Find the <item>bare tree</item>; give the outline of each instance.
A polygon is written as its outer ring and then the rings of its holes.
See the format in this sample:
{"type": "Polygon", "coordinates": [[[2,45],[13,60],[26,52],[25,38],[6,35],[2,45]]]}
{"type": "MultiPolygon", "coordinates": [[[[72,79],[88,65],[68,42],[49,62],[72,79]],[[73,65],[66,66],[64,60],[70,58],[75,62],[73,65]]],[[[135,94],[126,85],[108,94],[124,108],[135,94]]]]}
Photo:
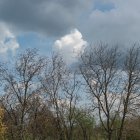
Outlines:
{"type": "Polygon", "coordinates": [[[117,131],[117,134],[116,139],[120,140],[122,137],[122,133],[125,120],[126,116],[128,113],[128,108],[132,105],[131,98],[132,100],[131,95],[137,92],[139,88],[138,84],[139,82],[139,55],[140,49],[135,47],[133,47],[127,52],[126,57],[122,57],[121,56],[119,51],[117,47],[108,47],[108,45],[102,44],[99,45],[99,46],[91,49],[83,55],[81,57],[82,63],[80,66],[80,70],[83,77],[86,83],[88,90],[91,94],[93,98],[92,99],[94,107],[96,107],[98,111],[99,118],[102,125],[107,134],[107,139],[110,140],[113,138],[113,133],[117,131]],[[114,124],[118,118],[118,114],[120,118],[120,125],[116,128],[114,124]],[[119,60],[121,60],[122,61],[120,63],[119,60]]]}
{"type": "Polygon", "coordinates": [[[120,129],[118,136],[118,140],[121,140],[123,129],[125,121],[127,114],[130,114],[133,107],[134,108],[136,109],[135,103],[136,105],[135,99],[137,99],[140,95],[139,93],[140,89],[140,85],[139,87],[140,81],[140,47],[137,47],[135,43],[131,48],[127,50],[127,53],[124,62],[124,69],[123,69],[126,75],[124,82],[123,95],[123,104],[122,115],[120,129]]]}
{"type": "Polygon", "coordinates": [[[62,125],[62,121],[63,119],[60,112],[59,106],[59,102],[60,96],[59,94],[63,76],[66,72],[64,64],[62,60],[63,59],[57,56],[53,55],[51,60],[49,64],[46,69],[45,73],[45,77],[44,75],[42,79],[41,77],[41,81],[45,94],[46,92],[46,99],[52,106],[52,110],[54,113],[56,118],[55,121],[56,126],[57,130],[57,133],[55,133],[59,136],[57,136],[60,140],[64,139],[64,135],[62,125]]]}
{"type": "Polygon", "coordinates": [[[80,86],[81,86],[80,82],[77,80],[76,73],[69,73],[69,76],[68,74],[65,81],[63,81],[62,86],[62,90],[63,90],[62,94],[64,94],[64,98],[65,102],[59,105],[65,106],[64,108],[66,117],[65,121],[67,122],[65,122],[66,134],[67,140],[71,140],[73,139],[74,127],[75,123],[76,125],[76,121],[77,115],[80,115],[75,111],[77,111],[79,98],[79,94],[78,94],[80,86]]]}
{"type": "Polygon", "coordinates": [[[32,95],[37,93],[38,92],[39,92],[38,76],[40,75],[42,70],[46,63],[44,58],[39,57],[36,50],[32,49],[33,50],[26,50],[26,52],[22,54],[19,55],[16,59],[15,66],[13,67],[14,68],[4,67],[1,69],[2,71],[1,75],[3,84],[5,90],[5,94],[2,100],[2,103],[5,109],[10,116],[8,116],[12,119],[13,119],[17,126],[17,133],[19,134],[19,138],[16,139],[22,139],[21,140],[25,139],[24,133],[26,132],[25,128],[27,120],[26,120],[28,115],[28,111],[30,107],[28,102],[32,96],[32,95]]]}
{"type": "Polygon", "coordinates": [[[76,74],[69,71],[65,64],[60,56],[56,55],[54,55],[51,60],[50,63],[50,65],[46,72],[45,77],[46,78],[43,78],[42,84],[45,92],[47,96],[49,101],[51,102],[52,110],[54,113],[56,117],[56,125],[58,132],[58,136],[60,140],[64,139],[68,140],[72,140],[73,136],[73,134],[75,119],[74,117],[77,103],[78,99],[78,93],[80,85],[79,81],[77,79],[76,74]]]}

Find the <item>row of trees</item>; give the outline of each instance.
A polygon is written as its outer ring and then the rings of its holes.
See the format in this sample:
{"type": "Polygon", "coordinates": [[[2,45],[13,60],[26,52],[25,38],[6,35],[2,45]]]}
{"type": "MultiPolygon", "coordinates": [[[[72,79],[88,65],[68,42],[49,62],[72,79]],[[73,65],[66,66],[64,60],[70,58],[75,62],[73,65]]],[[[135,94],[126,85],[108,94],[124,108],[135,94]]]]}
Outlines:
{"type": "Polygon", "coordinates": [[[0,68],[1,92],[1,98],[0,102],[2,111],[1,116],[1,127],[3,131],[0,134],[2,138],[0,139],[9,140],[88,140],[100,140],[105,139],[110,140],[135,139],[139,139],[139,133],[140,129],[139,125],[135,128],[134,122],[140,123],[139,118],[139,106],[140,74],[140,49],[135,45],[129,49],[123,51],[117,47],[111,47],[101,44],[96,47],[93,47],[81,54],[78,66],[76,66],[75,71],[65,64],[62,57],[56,54],[49,58],[43,57],[39,55],[37,50],[33,49],[28,49],[23,53],[16,57],[14,64],[1,64],[0,68]],[[134,127],[131,133],[130,124],[134,127]],[[90,98],[85,99],[86,95],[90,98]]]}

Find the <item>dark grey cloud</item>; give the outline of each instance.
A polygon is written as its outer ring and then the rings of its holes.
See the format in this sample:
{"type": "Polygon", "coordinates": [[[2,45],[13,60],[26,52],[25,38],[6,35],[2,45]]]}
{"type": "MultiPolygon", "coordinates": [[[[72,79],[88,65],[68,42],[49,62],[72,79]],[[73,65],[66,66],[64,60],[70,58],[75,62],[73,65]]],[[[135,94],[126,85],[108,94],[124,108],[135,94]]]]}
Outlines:
{"type": "Polygon", "coordinates": [[[107,42],[116,42],[114,43],[123,42],[127,42],[129,41],[134,42],[140,40],[140,27],[139,29],[140,21],[140,7],[139,9],[140,1],[138,0],[97,0],[0,0],[0,21],[4,22],[8,24],[18,31],[33,31],[39,33],[43,33],[48,35],[52,37],[59,37],[69,33],[71,29],[77,28],[82,34],[84,39],[85,39],[89,42],[96,42],[100,41],[107,42]]]}
{"type": "Polygon", "coordinates": [[[49,35],[56,36],[61,35],[65,33],[72,28],[76,26],[77,15],[79,15],[85,7],[86,3],[82,0],[33,0],[0,0],[0,20],[5,22],[17,28],[17,29],[31,31],[46,33],[49,35]]]}

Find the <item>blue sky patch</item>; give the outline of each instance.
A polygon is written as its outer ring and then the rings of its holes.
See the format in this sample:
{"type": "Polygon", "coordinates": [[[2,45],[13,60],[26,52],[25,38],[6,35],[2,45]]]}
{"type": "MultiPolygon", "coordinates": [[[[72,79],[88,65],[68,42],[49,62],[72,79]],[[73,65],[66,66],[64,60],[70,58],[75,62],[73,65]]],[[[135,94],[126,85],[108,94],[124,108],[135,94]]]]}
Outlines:
{"type": "Polygon", "coordinates": [[[17,38],[18,43],[20,44],[20,48],[23,50],[27,49],[28,48],[35,48],[39,50],[41,54],[45,55],[49,55],[46,53],[48,53],[52,52],[52,48],[54,41],[52,38],[48,38],[43,36],[39,36],[38,34],[34,33],[24,33],[26,34],[19,35],[17,38]]]}
{"type": "Polygon", "coordinates": [[[109,2],[102,2],[98,0],[96,0],[94,4],[94,8],[95,10],[99,10],[103,12],[109,11],[115,8],[115,5],[113,3],[109,2]]]}

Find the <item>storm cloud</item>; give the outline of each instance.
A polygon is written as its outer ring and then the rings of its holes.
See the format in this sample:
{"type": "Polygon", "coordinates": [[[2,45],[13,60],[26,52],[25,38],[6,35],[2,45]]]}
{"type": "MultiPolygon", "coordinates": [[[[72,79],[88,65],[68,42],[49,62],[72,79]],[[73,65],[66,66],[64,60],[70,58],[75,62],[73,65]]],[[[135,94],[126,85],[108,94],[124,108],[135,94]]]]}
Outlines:
{"type": "Polygon", "coordinates": [[[140,21],[140,12],[139,8],[140,2],[139,0],[97,0],[0,0],[0,22],[4,22],[6,24],[11,28],[17,31],[36,32],[36,33],[46,35],[50,37],[54,37],[57,39],[69,33],[73,29],[78,29],[82,34],[84,39],[90,43],[98,41],[111,42],[128,42],[128,41],[132,42],[139,41],[140,33],[140,27],[139,29],[140,21]]]}
{"type": "Polygon", "coordinates": [[[87,4],[82,0],[69,0],[71,1],[63,0],[14,0],[0,0],[0,20],[1,20],[11,25],[15,28],[25,31],[33,31],[38,32],[45,33],[51,36],[58,36],[63,34],[67,32],[71,29],[75,27],[76,25],[77,16],[85,9],[87,4]]]}

